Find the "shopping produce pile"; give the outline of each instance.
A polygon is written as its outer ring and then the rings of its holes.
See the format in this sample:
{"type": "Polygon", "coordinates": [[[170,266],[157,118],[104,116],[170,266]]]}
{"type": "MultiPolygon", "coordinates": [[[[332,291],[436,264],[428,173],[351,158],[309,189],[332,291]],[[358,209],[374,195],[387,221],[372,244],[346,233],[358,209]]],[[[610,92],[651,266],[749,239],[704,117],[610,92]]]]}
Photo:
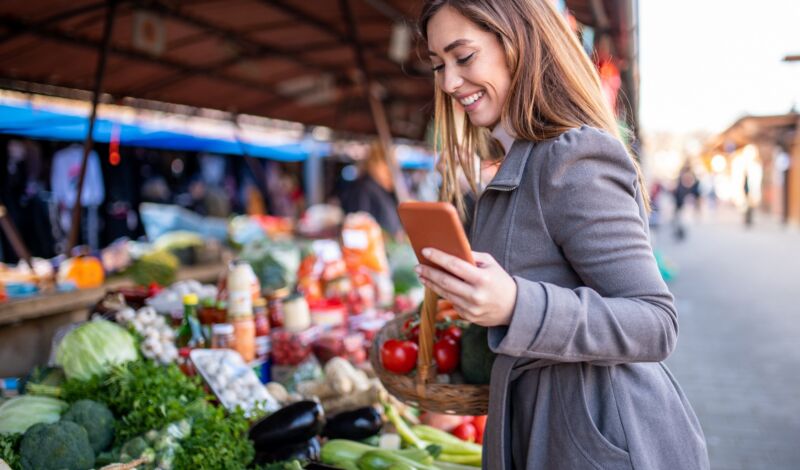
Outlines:
{"type": "MultiPolygon", "coordinates": [[[[396,314],[416,310],[423,294],[413,270],[414,256],[408,244],[385,246],[379,228],[372,218],[359,213],[344,220],[340,239],[306,240],[257,237],[241,244],[237,258],[214,286],[191,281],[113,292],[97,305],[92,319],[56,333],[50,364],[35,369],[19,383],[16,396],[0,398],[0,469],[46,470],[51,469],[293,469],[304,468],[383,469],[451,469],[480,466],[484,418],[421,414],[390,397],[372,371],[367,358],[377,331],[396,314]]],[[[440,304],[436,358],[439,373],[472,381],[464,365],[471,362],[468,344],[481,342],[445,301],[440,304]]],[[[404,374],[415,368],[417,318],[408,322],[405,338],[378,345],[386,368],[404,374]]],[[[150,277],[146,263],[141,274],[150,277]]]]}

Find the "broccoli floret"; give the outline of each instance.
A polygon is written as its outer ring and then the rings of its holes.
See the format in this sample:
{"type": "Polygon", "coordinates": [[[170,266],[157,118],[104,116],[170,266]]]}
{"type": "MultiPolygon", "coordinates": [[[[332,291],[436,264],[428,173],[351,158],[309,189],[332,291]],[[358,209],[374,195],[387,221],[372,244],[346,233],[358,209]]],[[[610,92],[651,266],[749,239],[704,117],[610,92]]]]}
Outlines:
{"type": "Polygon", "coordinates": [[[65,421],[71,421],[84,427],[87,431],[90,443],[95,453],[99,453],[108,448],[112,442],[114,437],[115,423],[114,416],[106,405],[95,401],[83,399],[75,402],[61,418],[65,421]]]}
{"type": "Polygon", "coordinates": [[[23,436],[20,446],[20,459],[23,470],[88,470],[94,467],[95,455],[89,442],[88,433],[82,426],[70,421],[62,421],[51,424],[39,423],[29,428],[23,436]]]}
{"type": "Polygon", "coordinates": [[[125,463],[138,458],[150,448],[148,442],[142,437],[137,437],[132,439],[123,445],[120,451],[120,460],[125,463]]]}

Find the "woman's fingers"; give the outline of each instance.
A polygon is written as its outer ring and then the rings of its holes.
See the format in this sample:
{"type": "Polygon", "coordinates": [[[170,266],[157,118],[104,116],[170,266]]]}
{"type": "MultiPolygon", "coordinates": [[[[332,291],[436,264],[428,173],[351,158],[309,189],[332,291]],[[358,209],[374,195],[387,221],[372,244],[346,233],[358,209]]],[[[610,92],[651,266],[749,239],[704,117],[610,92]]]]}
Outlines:
{"type": "Polygon", "coordinates": [[[436,285],[449,294],[442,297],[449,299],[454,296],[466,297],[474,288],[462,280],[446,272],[420,264],[416,269],[417,273],[423,278],[436,285]]]}
{"type": "Polygon", "coordinates": [[[480,279],[479,269],[475,266],[457,257],[448,254],[433,248],[426,248],[421,252],[428,260],[444,269],[446,271],[458,277],[471,284],[476,284],[480,279]]]}

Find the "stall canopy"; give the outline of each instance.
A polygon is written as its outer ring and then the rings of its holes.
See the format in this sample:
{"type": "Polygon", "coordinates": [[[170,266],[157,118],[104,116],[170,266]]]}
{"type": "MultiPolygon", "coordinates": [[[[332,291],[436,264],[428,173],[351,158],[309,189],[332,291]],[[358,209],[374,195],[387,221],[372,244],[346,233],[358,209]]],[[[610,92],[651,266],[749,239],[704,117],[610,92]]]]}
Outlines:
{"type": "MultiPolygon", "coordinates": [[[[431,72],[414,46],[413,23],[418,3],[398,0],[349,0],[316,2],[297,0],[199,0],[184,2],[167,0],[117,0],[103,89],[113,101],[132,96],[140,101],[124,103],[146,107],[147,100],[265,116],[359,134],[377,133],[364,92],[364,74],[357,57],[361,55],[369,78],[384,105],[393,136],[423,139],[430,113],[432,93],[431,72]]],[[[0,3],[0,87],[27,91],[48,92],[32,83],[87,90],[92,88],[109,2],[93,0],[7,0],[0,3]]]]}
{"type": "MultiPolygon", "coordinates": [[[[362,87],[364,69],[384,106],[393,136],[423,140],[431,113],[432,87],[430,68],[414,40],[414,24],[421,2],[401,0],[192,0],[117,0],[103,88],[106,98],[141,107],[153,104],[148,100],[264,116],[361,134],[378,132],[362,87]]],[[[50,93],[55,89],[33,85],[42,84],[90,91],[95,83],[95,72],[109,0],[6,0],[0,3],[0,88],[50,93]]],[[[566,6],[581,23],[593,26],[598,33],[613,35],[617,56],[624,58],[623,81],[635,114],[635,83],[625,77],[635,63],[635,0],[567,0],[566,6]]]]}

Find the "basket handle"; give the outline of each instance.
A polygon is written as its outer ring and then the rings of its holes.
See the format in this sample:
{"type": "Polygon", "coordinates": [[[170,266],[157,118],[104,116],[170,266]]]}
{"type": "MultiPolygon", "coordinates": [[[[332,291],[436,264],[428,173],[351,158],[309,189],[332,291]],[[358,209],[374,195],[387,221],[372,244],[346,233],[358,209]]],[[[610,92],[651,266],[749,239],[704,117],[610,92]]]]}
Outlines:
{"type": "Polygon", "coordinates": [[[432,289],[426,288],[422,308],[420,314],[419,345],[417,383],[418,394],[424,397],[424,385],[435,376],[435,366],[433,366],[433,347],[435,335],[435,319],[438,296],[432,289]]]}

